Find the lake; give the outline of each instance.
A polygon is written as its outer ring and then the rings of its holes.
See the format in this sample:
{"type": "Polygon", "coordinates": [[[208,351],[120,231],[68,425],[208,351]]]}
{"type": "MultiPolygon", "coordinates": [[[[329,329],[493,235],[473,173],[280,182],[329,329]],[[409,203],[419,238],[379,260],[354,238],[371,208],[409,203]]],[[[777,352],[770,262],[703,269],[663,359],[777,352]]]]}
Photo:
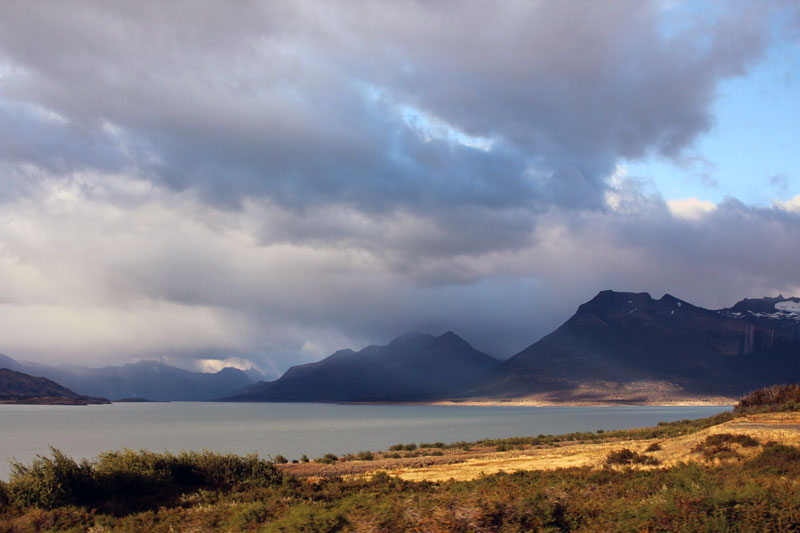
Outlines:
{"type": "Polygon", "coordinates": [[[725,406],[707,407],[657,407],[625,406],[603,407],[532,407],[312,404],[174,402],[170,403],[141,403],[83,406],[0,405],[0,479],[8,479],[9,470],[8,460],[12,458],[27,464],[38,454],[49,454],[49,444],[77,459],[90,458],[110,449],[148,449],[153,451],[208,450],[240,454],[255,453],[265,456],[281,454],[292,460],[306,453],[311,459],[331,452],[338,455],[363,450],[384,450],[394,443],[474,441],[480,439],[654,426],[657,422],[710,416],[731,409],[725,406]]]}

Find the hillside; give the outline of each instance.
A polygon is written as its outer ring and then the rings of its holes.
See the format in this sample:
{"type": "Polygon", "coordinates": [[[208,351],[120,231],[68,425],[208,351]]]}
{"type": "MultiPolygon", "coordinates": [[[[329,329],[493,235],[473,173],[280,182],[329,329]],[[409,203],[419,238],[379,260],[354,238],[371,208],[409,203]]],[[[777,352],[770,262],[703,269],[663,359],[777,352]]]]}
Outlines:
{"type": "Polygon", "coordinates": [[[227,399],[233,401],[346,401],[350,402],[373,401],[419,401],[453,393],[496,367],[500,362],[475,349],[459,336],[450,331],[438,337],[414,333],[404,335],[383,346],[369,346],[359,351],[341,350],[319,362],[292,367],[279,380],[250,387],[241,394],[227,399]]]}
{"type": "Polygon", "coordinates": [[[37,377],[5,368],[0,368],[0,404],[45,404],[72,405],[105,404],[110,403],[107,399],[80,395],[46,378],[37,377]]]}
{"type": "Polygon", "coordinates": [[[465,397],[500,398],[537,397],[559,401],[641,401],[709,395],[735,396],[767,384],[800,379],[800,299],[774,298],[743,300],[730,309],[710,310],[698,307],[669,295],[656,300],[646,293],[603,291],[590,301],[580,306],[576,313],[559,328],[503,363],[478,384],[461,395],[465,397]]]}

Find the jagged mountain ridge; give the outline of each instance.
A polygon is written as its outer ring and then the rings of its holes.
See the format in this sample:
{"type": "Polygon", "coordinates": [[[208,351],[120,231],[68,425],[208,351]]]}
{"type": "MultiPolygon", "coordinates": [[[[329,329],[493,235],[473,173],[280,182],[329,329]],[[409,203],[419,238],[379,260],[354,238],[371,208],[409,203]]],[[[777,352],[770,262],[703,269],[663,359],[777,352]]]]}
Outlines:
{"type": "Polygon", "coordinates": [[[757,387],[800,378],[800,299],[784,297],[742,300],[729,309],[710,310],[695,306],[668,294],[657,301],[646,293],[603,291],[590,301],[580,306],[577,312],[559,328],[506,361],[478,384],[461,395],[476,397],[516,397],[553,392],[555,397],[577,399],[576,392],[590,384],[602,394],[603,384],[652,383],[688,395],[712,394],[736,395],[757,387]]]}
{"type": "MultiPolygon", "coordinates": [[[[63,404],[72,405],[105,404],[110,403],[107,399],[76,394],[71,390],[45,378],[33,376],[6,368],[0,368],[0,403],[45,404],[63,404]]],[[[0,361],[1,365],[5,360],[10,358],[5,357],[0,361]]]]}
{"type": "Polygon", "coordinates": [[[429,399],[452,393],[499,365],[499,361],[475,349],[459,336],[451,332],[438,336],[410,333],[397,338],[384,346],[372,345],[359,351],[341,350],[318,362],[293,367],[277,380],[252,386],[228,401],[293,401],[297,402],[334,401],[352,402],[369,401],[413,401],[429,399]]]}

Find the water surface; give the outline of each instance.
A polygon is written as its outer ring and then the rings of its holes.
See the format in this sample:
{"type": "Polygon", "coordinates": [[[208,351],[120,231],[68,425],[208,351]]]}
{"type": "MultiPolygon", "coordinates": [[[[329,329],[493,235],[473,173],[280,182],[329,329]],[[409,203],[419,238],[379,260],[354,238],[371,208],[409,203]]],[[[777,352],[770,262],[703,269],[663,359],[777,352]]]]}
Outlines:
{"type": "Polygon", "coordinates": [[[153,451],[208,450],[241,454],[256,453],[265,456],[281,454],[292,460],[306,454],[313,459],[331,451],[337,455],[364,450],[383,450],[396,443],[474,441],[480,439],[630,428],[654,425],[658,422],[708,416],[731,409],[727,407],[652,407],[630,406],[598,407],[538,407],[304,404],[173,402],[76,406],[0,405],[0,479],[7,479],[9,472],[8,460],[12,458],[27,464],[38,454],[49,454],[49,444],[77,459],[90,458],[110,449],[148,449],[153,451]]]}

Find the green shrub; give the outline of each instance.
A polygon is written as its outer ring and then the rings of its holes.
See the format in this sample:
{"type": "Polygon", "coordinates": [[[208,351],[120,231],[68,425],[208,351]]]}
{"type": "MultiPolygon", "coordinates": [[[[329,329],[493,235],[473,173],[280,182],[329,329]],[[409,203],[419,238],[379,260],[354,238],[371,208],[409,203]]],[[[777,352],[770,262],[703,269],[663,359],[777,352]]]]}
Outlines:
{"type": "Polygon", "coordinates": [[[9,504],[9,500],[6,485],[1,479],[0,482],[0,513],[4,512],[6,508],[7,508],[9,504]]]}
{"type": "Polygon", "coordinates": [[[245,505],[234,514],[228,522],[229,529],[235,531],[245,531],[252,525],[262,524],[272,517],[272,513],[270,508],[266,502],[260,501],[256,501],[245,505]]]}
{"type": "Polygon", "coordinates": [[[746,463],[747,468],[763,473],[783,475],[792,474],[796,475],[800,474],[800,448],[773,442],[767,442],[764,446],[760,454],[746,463]]]}
{"type": "Polygon", "coordinates": [[[608,453],[606,460],[606,464],[613,465],[628,465],[632,464],[651,465],[657,465],[661,462],[652,457],[638,453],[626,448],[625,448],[608,453]]]}
{"type": "Polygon", "coordinates": [[[403,449],[407,451],[412,451],[417,449],[417,445],[413,443],[405,444],[403,449]]]}
{"type": "Polygon", "coordinates": [[[29,467],[18,463],[12,463],[12,470],[7,489],[10,503],[18,508],[35,507],[50,509],[67,505],[80,505],[107,508],[116,513],[123,513],[135,509],[149,508],[173,501],[186,491],[207,488],[230,490],[236,487],[265,487],[280,484],[283,478],[272,463],[260,459],[255,455],[240,456],[207,452],[156,453],[145,451],[136,452],[129,450],[105,452],[91,462],[84,460],[79,464],[56,449],[51,448],[52,458],[37,456],[29,467]]]}
{"type": "Polygon", "coordinates": [[[371,451],[361,451],[356,454],[356,458],[359,460],[367,461],[371,461],[374,460],[374,456],[371,451]]]}
{"type": "Polygon", "coordinates": [[[389,447],[390,452],[391,451],[400,451],[404,450],[405,446],[404,444],[395,444],[389,447]]]}
{"type": "Polygon", "coordinates": [[[38,455],[29,467],[17,462],[11,462],[11,472],[7,488],[8,498],[11,505],[21,508],[30,507],[39,507],[47,509],[68,505],[79,505],[93,500],[95,486],[94,473],[90,465],[84,460],[80,465],[57,449],[51,447],[52,458],[38,455]]]}
{"type": "Polygon", "coordinates": [[[272,458],[272,461],[276,464],[284,464],[288,463],[288,459],[284,456],[280,454],[278,454],[272,458]]]}
{"type": "Polygon", "coordinates": [[[323,533],[340,531],[347,522],[342,509],[336,508],[315,507],[307,504],[301,504],[291,508],[288,513],[276,521],[269,523],[263,531],[270,533],[287,533],[306,532],[323,533]]]}
{"type": "Polygon", "coordinates": [[[338,461],[338,457],[334,454],[332,453],[328,453],[323,456],[315,460],[316,462],[326,464],[332,464],[338,461]]]}
{"type": "Polygon", "coordinates": [[[309,459],[307,455],[305,454],[304,453],[301,457],[300,461],[304,463],[310,462],[309,461],[309,459]]]}

